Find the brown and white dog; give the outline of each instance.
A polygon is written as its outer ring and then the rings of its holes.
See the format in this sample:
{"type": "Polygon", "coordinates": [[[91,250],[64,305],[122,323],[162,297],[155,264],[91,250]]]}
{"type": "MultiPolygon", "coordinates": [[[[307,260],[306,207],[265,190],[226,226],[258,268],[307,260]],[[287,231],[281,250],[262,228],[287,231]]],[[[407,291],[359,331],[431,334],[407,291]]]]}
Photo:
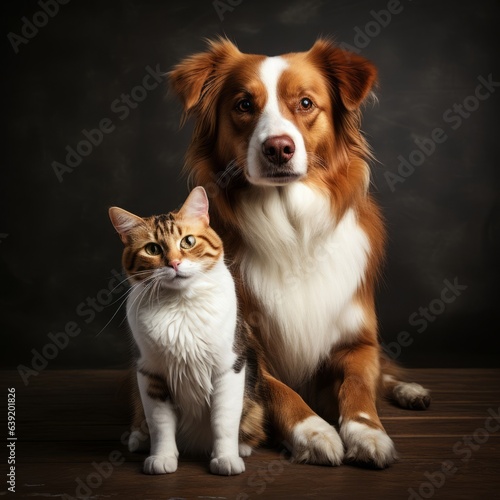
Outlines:
{"type": "Polygon", "coordinates": [[[270,417],[297,461],[337,465],[345,459],[385,467],[396,458],[395,447],[382,426],[376,410],[376,398],[381,393],[408,408],[420,409],[429,406],[429,392],[420,385],[399,381],[396,370],[382,355],[378,339],[374,291],[384,251],[384,228],[378,208],[369,194],[369,150],[360,132],[360,106],[369,96],[376,79],[376,68],[363,57],[343,51],[326,40],[318,40],[309,51],[273,57],[243,54],[229,40],[211,41],[206,52],[192,55],[177,65],[169,75],[172,88],[182,101],[186,117],[195,116],[195,129],[185,163],[193,185],[204,185],[211,195],[213,223],[222,236],[240,286],[240,297],[247,320],[251,323],[264,353],[269,389],[270,417]],[[321,417],[338,420],[341,435],[321,417]]]}

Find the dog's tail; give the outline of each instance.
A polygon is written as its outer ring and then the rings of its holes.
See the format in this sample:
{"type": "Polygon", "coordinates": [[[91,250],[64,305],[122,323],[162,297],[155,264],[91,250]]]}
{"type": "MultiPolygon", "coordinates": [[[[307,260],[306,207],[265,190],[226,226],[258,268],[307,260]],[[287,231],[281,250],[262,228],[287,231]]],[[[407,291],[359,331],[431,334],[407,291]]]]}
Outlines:
{"type": "Polygon", "coordinates": [[[383,353],[381,355],[381,369],[380,392],[382,396],[398,404],[400,407],[413,410],[423,410],[429,407],[431,400],[430,391],[419,384],[412,382],[408,382],[406,371],[399,366],[391,359],[383,353]]]}

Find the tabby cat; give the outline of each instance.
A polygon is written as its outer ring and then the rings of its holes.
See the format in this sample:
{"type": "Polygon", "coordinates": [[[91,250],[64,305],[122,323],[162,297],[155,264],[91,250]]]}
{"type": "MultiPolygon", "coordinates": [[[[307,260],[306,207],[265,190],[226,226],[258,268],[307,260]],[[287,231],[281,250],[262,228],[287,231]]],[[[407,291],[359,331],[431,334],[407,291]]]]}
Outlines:
{"type": "Polygon", "coordinates": [[[197,187],[190,194],[180,210],[169,214],[142,218],[116,207],[109,208],[109,216],[124,244],[123,263],[131,287],[127,302],[127,318],[140,354],[137,363],[137,382],[151,441],[150,454],[144,462],[144,472],[150,474],[170,473],[177,470],[179,450],[198,453],[211,451],[210,472],[229,476],[246,470],[241,456],[249,456],[253,447],[264,439],[264,412],[259,389],[258,365],[251,360],[255,358],[249,344],[251,332],[239,315],[234,282],[224,260],[222,241],[209,224],[207,195],[202,187],[197,187]]]}

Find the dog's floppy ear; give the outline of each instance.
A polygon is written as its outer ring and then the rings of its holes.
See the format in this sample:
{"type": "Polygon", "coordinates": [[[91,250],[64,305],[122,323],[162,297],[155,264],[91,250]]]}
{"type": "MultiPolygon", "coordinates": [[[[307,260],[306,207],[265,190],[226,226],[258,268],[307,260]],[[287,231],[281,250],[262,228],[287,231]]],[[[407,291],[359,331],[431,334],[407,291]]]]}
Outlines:
{"type": "Polygon", "coordinates": [[[202,105],[204,101],[208,100],[221,82],[223,74],[218,71],[230,57],[234,57],[241,54],[235,45],[226,38],[220,38],[216,40],[208,40],[208,50],[188,57],[175,66],[173,70],[168,74],[171,88],[180,99],[184,108],[185,116],[202,105]]]}
{"type": "Polygon", "coordinates": [[[319,39],[309,51],[309,55],[326,73],[333,85],[337,87],[344,106],[351,111],[357,109],[366,98],[375,83],[377,75],[377,71],[374,65],[368,60],[357,54],[343,50],[336,46],[328,40],[319,39]]]}

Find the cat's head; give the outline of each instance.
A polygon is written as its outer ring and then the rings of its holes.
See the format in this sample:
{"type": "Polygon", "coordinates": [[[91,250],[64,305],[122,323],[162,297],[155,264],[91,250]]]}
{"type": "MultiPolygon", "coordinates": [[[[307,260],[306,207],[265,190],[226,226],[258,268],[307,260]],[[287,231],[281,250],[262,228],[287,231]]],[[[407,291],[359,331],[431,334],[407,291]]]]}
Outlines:
{"type": "Polygon", "coordinates": [[[198,278],[206,275],[223,257],[223,247],[221,239],[209,225],[208,200],[205,190],[201,187],[195,187],[179,210],[168,214],[142,218],[117,207],[109,208],[109,217],[125,246],[123,254],[122,263],[131,283],[160,283],[164,288],[179,289],[186,288],[198,278]]]}

